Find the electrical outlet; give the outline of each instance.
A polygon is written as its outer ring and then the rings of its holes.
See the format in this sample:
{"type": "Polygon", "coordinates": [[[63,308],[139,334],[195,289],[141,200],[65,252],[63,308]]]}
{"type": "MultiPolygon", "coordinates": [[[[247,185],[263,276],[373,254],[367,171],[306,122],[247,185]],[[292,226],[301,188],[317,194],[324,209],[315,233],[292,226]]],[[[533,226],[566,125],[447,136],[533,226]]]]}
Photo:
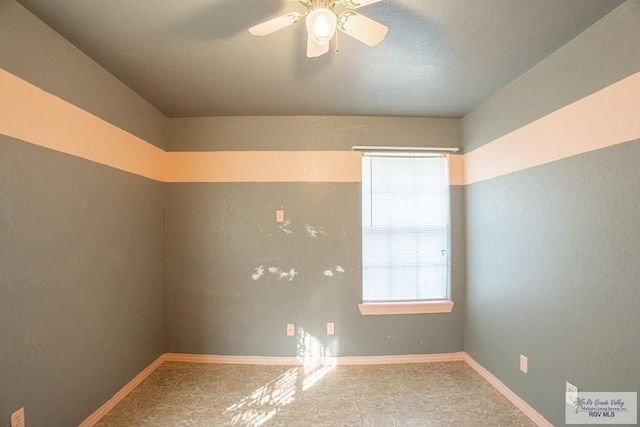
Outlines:
{"type": "Polygon", "coordinates": [[[11,427],[25,427],[25,422],[24,407],[23,407],[11,414],[11,427]]]}
{"type": "Polygon", "coordinates": [[[572,405],[573,405],[578,396],[578,387],[568,382],[566,382],[566,400],[567,404],[572,405]]]}
{"type": "Polygon", "coordinates": [[[526,374],[528,371],[528,358],[525,356],[521,354],[520,357],[520,369],[522,372],[526,374]]]}
{"type": "Polygon", "coordinates": [[[284,210],[280,209],[281,210],[276,210],[276,222],[279,223],[283,223],[284,221],[284,210]]]}
{"type": "Polygon", "coordinates": [[[334,335],[335,331],[335,326],[334,322],[327,322],[327,335],[334,335]]]}
{"type": "Polygon", "coordinates": [[[287,325],[287,330],[286,328],[287,336],[294,336],[295,334],[295,324],[290,324],[292,323],[288,324],[287,325]]]}

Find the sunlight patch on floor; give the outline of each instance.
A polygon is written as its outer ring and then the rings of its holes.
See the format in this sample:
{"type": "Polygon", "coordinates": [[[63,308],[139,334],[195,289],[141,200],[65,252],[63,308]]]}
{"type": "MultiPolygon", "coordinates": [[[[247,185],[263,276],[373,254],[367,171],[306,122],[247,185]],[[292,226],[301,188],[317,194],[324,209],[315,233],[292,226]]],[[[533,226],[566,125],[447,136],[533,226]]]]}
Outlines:
{"type": "Polygon", "coordinates": [[[329,349],[316,337],[308,333],[302,328],[298,328],[297,343],[297,358],[302,365],[291,368],[273,380],[268,382],[226,409],[225,414],[231,417],[231,425],[237,426],[256,427],[262,426],[274,417],[283,408],[295,401],[297,394],[306,392],[316,384],[335,367],[336,362],[329,349]]]}
{"type": "Polygon", "coordinates": [[[306,332],[303,328],[299,328],[298,333],[298,343],[297,356],[304,368],[302,391],[307,391],[312,387],[333,369],[336,364],[336,359],[332,355],[330,349],[325,346],[321,341],[314,336],[306,332]]]}
{"type": "Polygon", "coordinates": [[[280,408],[292,403],[295,398],[298,368],[291,368],[273,380],[267,383],[236,403],[232,405],[225,410],[225,414],[232,414],[231,421],[232,425],[238,425],[256,427],[261,426],[275,416],[280,408]]]}

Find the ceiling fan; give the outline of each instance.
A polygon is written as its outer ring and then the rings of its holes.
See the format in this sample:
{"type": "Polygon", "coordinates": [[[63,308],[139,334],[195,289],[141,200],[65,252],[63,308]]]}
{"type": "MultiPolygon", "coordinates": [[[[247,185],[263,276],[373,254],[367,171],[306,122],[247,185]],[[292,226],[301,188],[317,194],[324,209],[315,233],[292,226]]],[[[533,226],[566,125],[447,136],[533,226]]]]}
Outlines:
{"type": "Polygon", "coordinates": [[[252,35],[264,36],[294,24],[305,18],[308,36],[307,57],[317,57],[329,52],[329,42],[333,37],[337,29],[372,47],[383,41],[388,30],[386,26],[354,11],[354,9],[382,1],[383,0],[295,0],[302,4],[306,9],[305,13],[293,12],[251,27],[249,31],[252,35]],[[333,8],[340,4],[348,9],[338,15],[333,8]]]}

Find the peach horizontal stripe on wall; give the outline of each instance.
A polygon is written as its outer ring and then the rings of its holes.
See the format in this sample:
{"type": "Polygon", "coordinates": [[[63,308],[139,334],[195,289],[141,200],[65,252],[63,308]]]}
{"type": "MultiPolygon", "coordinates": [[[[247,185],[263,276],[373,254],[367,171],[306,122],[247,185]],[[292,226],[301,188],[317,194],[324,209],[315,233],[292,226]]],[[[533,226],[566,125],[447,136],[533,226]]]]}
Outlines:
{"type": "MultiPolygon", "coordinates": [[[[149,178],[166,182],[361,182],[361,153],[352,151],[284,151],[200,152],[167,152],[35,86],[0,68],[0,93],[4,94],[0,100],[0,133],[27,142],[149,178]]],[[[455,172],[452,167],[452,176],[460,176],[460,171],[455,172]]]]}
{"type": "Polygon", "coordinates": [[[168,152],[167,182],[361,182],[361,153],[347,151],[228,151],[226,152],[168,152]]]}
{"type": "MultiPolygon", "coordinates": [[[[168,169],[166,177],[167,182],[361,182],[361,161],[362,153],[358,151],[229,151],[225,152],[168,152],[168,169]]],[[[464,185],[464,160],[462,155],[450,155],[450,185],[464,185]]]]}
{"type": "Polygon", "coordinates": [[[465,175],[464,156],[460,154],[448,154],[449,160],[449,181],[450,185],[455,186],[460,186],[465,185],[465,175]]]}
{"type": "MultiPolygon", "coordinates": [[[[27,142],[163,182],[361,182],[360,152],[344,151],[248,151],[226,152],[167,152],[1,69],[0,70],[0,133],[27,142]]],[[[640,107],[640,73],[637,73],[504,136],[465,155],[450,155],[450,185],[465,185],[507,174],[575,155],[640,138],[640,120],[636,119],[640,107]]]]}
{"type": "Polygon", "coordinates": [[[164,180],[166,152],[131,134],[19,78],[0,68],[0,133],[27,142],[153,179],[164,180]]]}
{"type": "Polygon", "coordinates": [[[640,73],[637,73],[537,120],[465,155],[466,184],[470,184],[515,172],[576,155],[640,138],[640,73]]]}

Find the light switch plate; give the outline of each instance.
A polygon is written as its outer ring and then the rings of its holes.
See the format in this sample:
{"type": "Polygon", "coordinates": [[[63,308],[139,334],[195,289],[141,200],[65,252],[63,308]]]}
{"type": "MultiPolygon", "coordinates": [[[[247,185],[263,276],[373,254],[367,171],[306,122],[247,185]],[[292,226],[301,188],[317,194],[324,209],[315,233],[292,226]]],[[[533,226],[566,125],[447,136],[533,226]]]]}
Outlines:
{"type": "Polygon", "coordinates": [[[11,414],[11,427],[25,427],[25,422],[24,407],[23,407],[11,414]]]}
{"type": "Polygon", "coordinates": [[[521,354],[520,357],[520,369],[522,372],[526,374],[528,371],[528,358],[525,356],[521,354]]]}

